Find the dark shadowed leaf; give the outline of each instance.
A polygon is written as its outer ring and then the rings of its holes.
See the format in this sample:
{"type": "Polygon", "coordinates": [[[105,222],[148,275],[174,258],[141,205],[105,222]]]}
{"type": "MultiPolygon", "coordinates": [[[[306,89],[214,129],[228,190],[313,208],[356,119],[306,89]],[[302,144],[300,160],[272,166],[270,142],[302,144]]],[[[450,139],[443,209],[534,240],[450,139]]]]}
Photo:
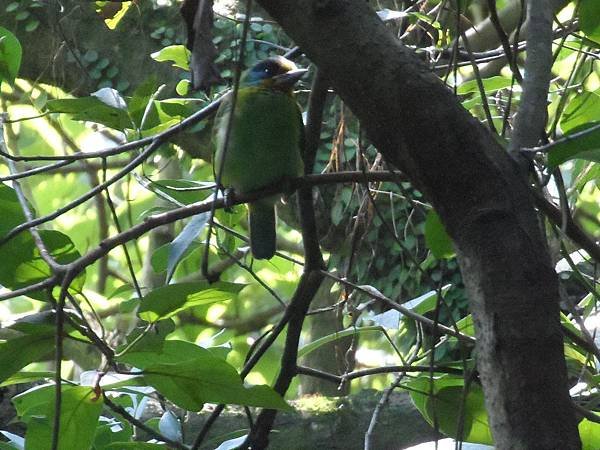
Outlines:
{"type": "Polygon", "coordinates": [[[581,0],[579,7],[580,7],[580,22],[581,30],[585,33],[587,37],[599,43],[600,43],[600,2],[597,0],[581,0]]]}
{"type": "Polygon", "coordinates": [[[26,221],[24,214],[18,200],[16,192],[10,187],[0,182],[0,237],[5,235],[16,226],[26,221]]]}
{"type": "Polygon", "coordinates": [[[37,361],[50,354],[54,349],[54,332],[52,329],[34,334],[28,334],[10,339],[0,344],[0,382],[7,380],[24,367],[33,362],[37,361]]]}
{"type": "MultiPolygon", "coordinates": [[[[42,258],[29,233],[21,233],[0,247],[0,284],[10,289],[17,289],[31,285],[44,280],[51,276],[51,269],[42,258]]],[[[69,237],[57,231],[47,230],[41,230],[40,234],[50,253],[60,264],[68,264],[81,256],[75,248],[73,243],[69,237]]],[[[85,273],[81,273],[73,282],[70,289],[73,293],[81,290],[85,279],[85,273]]],[[[37,291],[28,294],[29,297],[40,300],[46,300],[46,292],[37,291]]]]}
{"type": "Polygon", "coordinates": [[[191,51],[190,62],[190,67],[193,89],[209,90],[211,86],[217,84],[222,81],[219,71],[215,63],[217,54],[217,50],[213,42],[213,0],[185,0],[182,5],[180,11],[186,25],[187,31],[187,42],[186,47],[191,51]]]}

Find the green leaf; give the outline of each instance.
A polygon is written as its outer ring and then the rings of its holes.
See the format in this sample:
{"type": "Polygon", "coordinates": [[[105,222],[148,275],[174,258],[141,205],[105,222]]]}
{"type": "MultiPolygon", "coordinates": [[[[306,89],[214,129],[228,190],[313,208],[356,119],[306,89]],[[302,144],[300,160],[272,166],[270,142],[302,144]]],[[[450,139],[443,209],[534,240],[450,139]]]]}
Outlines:
{"type": "Polygon", "coordinates": [[[191,52],[183,45],[171,45],[164,48],[157,52],[152,53],[151,57],[158,62],[172,61],[174,66],[182,69],[188,71],[190,70],[189,63],[191,52]]]}
{"type": "Polygon", "coordinates": [[[147,382],[179,407],[193,411],[199,411],[206,402],[232,404],[290,410],[289,405],[274,391],[266,385],[245,387],[238,373],[232,366],[206,349],[185,341],[170,340],[165,342],[161,352],[146,351],[142,352],[130,352],[118,358],[119,361],[143,369],[143,375],[147,382]]]}
{"type": "Polygon", "coordinates": [[[89,50],[83,55],[83,59],[84,61],[89,63],[97,61],[97,60],[99,57],[99,55],[97,51],[95,50],[89,50]]]}
{"type": "MultiPolygon", "coordinates": [[[[437,306],[438,294],[438,290],[432,290],[416,298],[409,300],[401,305],[421,315],[424,315],[429,312],[434,310],[437,306]]],[[[441,293],[444,297],[448,291],[452,286],[451,284],[447,284],[441,288],[441,293]]]]}
{"type": "Polygon", "coordinates": [[[180,80],[176,86],[176,91],[178,95],[183,96],[188,95],[191,89],[191,84],[190,80],[184,79],[180,80]]]}
{"type": "Polygon", "coordinates": [[[98,98],[93,96],[79,98],[50,100],[45,104],[50,112],[70,114],[73,120],[95,122],[117,130],[123,130],[129,128],[133,128],[132,122],[126,110],[107,105],[98,98]]]}
{"type": "MultiPolygon", "coordinates": [[[[95,393],[90,387],[65,385],[62,388],[59,450],[70,450],[78,448],[90,448],[95,433],[103,403],[101,397],[97,399],[95,393]]],[[[39,389],[35,388],[12,398],[19,415],[28,425],[26,437],[26,449],[39,450],[50,449],[51,445],[52,427],[55,410],[55,385],[46,385],[39,389]]]]}
{"type": "Polygon", "coordinates": [[[7,5],[5,9],[6,12],[12,12],[16,11],[19,7],[19,2],[12,2],[7,5]]]}
{"type": "Polygon", "coordinates": [[[600,424],[596,423],[584,418],[578,425],[579,433],[582,443],[582,450],[596,450],[600,448],[600,424]]]}
{"type": "MultiPolygon", "coordinates": [[[[512,82],[510,78],[499,76],[495,76],[485,79],[483,79],[482,82],[485,92],[489,94],[497,91],[503,89],[510,87],[512,82]]],[[[479,88],[477,80],[470,80],[460,85],[457,89],[457,93],[460,95],[464,95],[474,93],[479,93],[479,88]]]]}
{"type": "Polygon", "coordinates": [[[205,227],[210,217],[210,212],[206,212],[204,213],[198,214],[191,218],[180,233],[170,244],[170,249],[168,257],[168,263],[166,279],[166,283],[170,282],[173,276],[177,266],[193,243],[196,238],[202,231],[205,227]]]}
{"type": "Polygon", "coordinates": [[[174,284],[155,289],[145,296],[138,311],[139,317],[151,323],[171,317],[184,310],[197,306],[230,300],[236,296],[246,285],[224,282],[219,282],[211,284],[205,281],[200,282],[194,282],[174,284]]]}
{"type": "Polygon", "coordinates": [[[149,105],[149,103],[157,93],[159,88],[159,84],[155,75],[153,74],[140,85],[135,90],[132,96],[128,101],[128,107],[129,113],[137,128],[142,127],[142,120],[146,114],[144,128],[151,128],[159,125],[160,121],[154,105],[149,105]]]}
{"type": "MultiPolygon", "coordinates": [[[[470,314],[456,322],[456,326],[459,331],[464,334],[471,336],[475,336],[474,322],[471,314],[470,314]]],[[[450,339],[455,339],[454,337],[450,339]]]]}
{"type": "Polygon", "coordinates": [[[3,387],[17,384],[30,383],[44,379],[53,378],[54,372],[47,371],[41,372],[19,371],[6,379],[0,383],[0,387],[3,387]]]}
{"type": "Polygon", "coordinates": [[[20,11],[15,15],[15,20],[18,21],[22,21],[30,17],[31,12],[24,10],[20,11]]]}
{"type": "Polygon", "coordinates": [[[201,182],[192,180],[174,179],[152,180],[141,177],[137,179],[140,184],[163,199],[168,201],[178,206],[186,205],[206,199],[213,192],[214,183],[201,182]]]}
{"type": "Polygon", "coordinates": [[[579,17],[581,30],[586,34],[588,38],[600,43],[600,2],[597,0],[581,0],[579,7],[579,17]]]}
{"type": "Polygon", "coordinates": [[[3,80],[7,82],[12,86],[18,74],[21,62],[22,54],[22,48],[17,38],[8,30],[0,26],[0,85],[3,80]]]}
{"type": "Polygon", "coordinates": [[[384,329],[380,326],[366,326],[364,327],[352,327],[320,338],[300,348],[298,352],[298,356],[299,358],[307,355],[325,344],[330,343],[349,336],[353,336],[362,333],[374,331],[383,332],[384,329]]]}
{"type": "Polygon", "coordinates": [[[29,364],[40,360],[53,352],[55,343],[54,330],[29,334],[10,339],[0,344],[0,382],[6,382],[6,384],[14,384],[7,381],[21,369],[29,364]]]}
{"type": "Polygon", "coordinates": [[[594,92],[585,92],[576,96],[570,101],[563,114],[560,121],[560,129],[566,134],[577,128],[584,126],[589,126],[600,121],[600,95],[594,92]]]}
{"type": "Polygon", "coordinates": [[[103,450],[163,450],[167,448],[165,445],[161,444],[142,442],[114,442],[103,447],[103,450]]]}
{"type": "Polygon", "coordinates": [[[11,230],[18,225],[26,221],[23,211],[19,203],[16,192],[8,186],[0,182],[0,237],[4,236],[11,230]]]}
{"type": "Polygon", "coordinates": [[[33,32],[34,31],[39,27],[40,23],[41,22],[37,19],[33,19],[29,21],[28,21],[25,27],[25,31],[29,32],[33,32]]]}
{"type": "MultiPolygon", "coordinates": [[[[162,246],[155,250],[152,255],[151,259],[151,263],[154,273],[161,273],[167,271],[168,265],[169,256],[171,252],[171,243],[162,246]]],[[[181,257],[180,261],[184,260],[192,254],[196,250],[205,246],[197,242],[192,242],[181,257]]]]}
{"type": "MultiPolygon", "coordinates": [[[[29,233],[21,233],[0,247],[0,284],[9,289],[13,290],[28,286],[44,280],[52,275],[51,269],[41,257],[38,249],[35,245],[33,239],[29,233]]],[[[68,264],[81,256],[68,236],[57,231],[47,230],[41,230],[40,235],[50,253],[59,264],[68,264]]],[[[71,292],[81,292],[85,278],[85,273],[81,273],[73,282],[70,287],[71,292]]],[[[38,291],[27,294],[30,298],[46,301],[46,293],[42,291],[38,291]]]]}
{"type": "Polygon", "coordinates": [[[448,259],[454,257],[455,253],[453,242],[447,233],[439,217],[435,211],[431,210],[427,213],[425,224],[425,241],[427,246],[432,252],[435,257],[439,259],[448,259]]]}
{"type": "Polygon", "coordinates": [[[119,23],[123,18],[133,3],[132,1],[126,1],[121,3],[120,8],[116,11],[114,13],[111,17],[105,17],[104,21],[109,29],[113,30],[117,27],[119,23]]]}
{"type": "Polygon", "coordinates": [[[459,438],[469,443],[493,444],[492,438],[484,403],[483,391],[479,385],[472,382],[465,399],[464,388],[464,378],[448,375],[442,375],[433,379],[433,387],[429,377],[421,376],[406,383],[413,401],[416,407],[428,423],[432,424],[436,422],[443,433],[454,438],[459,438]],[[462,418],[456,413],[460,411],[464,413],[462,418]],[[463,425],[461,434],[460,425],[461,419],[463,425]]]}
{"type": "Polygon", "coordinates": [[[16,410],[17,414],[22,421],[28,422],[31,417],[38,415],[43,415],[46,407],[50,402],[54,395],[54,384],[44,384],[46,385],[36,386],[26,391],[15,396],[11,400],[16,410]]]}
{"type": "Polygon", "coordinates": [[[175,324],[172,319],[169,319],[160,321],[153,325],[152,329],[148,332],[146,332],[146,326],[139,326],[127,335],[127,344],[118,348],[118,352],[122,352],[125,348],[129,347],[129,351],[138,352],[161,352],[166,337],[176,329],[175,324]],[[145,334],[141,336],[144,332],[145,334]]]}
{"type": "Polygon", "coordinates": [[[244,387],[235,369],[223,361],[210,355],[210,358],[201,358],[183,361],[173,364],[155,364],[148,367],[144,372],[144,377],[148,383],[179,407],[193,411],[200,411],[206,402],[244,405],[264,408],[289,410],[290,408],[278,394],[266,385],[244,387]]]}
{"type": "Polygon", "coordinates": [[[555,167],[571,159],[582,159],[592,161],[600,162],[600,127],[596,124],[595,129],[582,135],[569,138],[570,135],[574,135],[583,131],[593,125],[589,124],[574,128],[569,133],[565,135],[565,139],[558,142],[549,149],[548,158],[548,163],[550,167],[555,167]]]}

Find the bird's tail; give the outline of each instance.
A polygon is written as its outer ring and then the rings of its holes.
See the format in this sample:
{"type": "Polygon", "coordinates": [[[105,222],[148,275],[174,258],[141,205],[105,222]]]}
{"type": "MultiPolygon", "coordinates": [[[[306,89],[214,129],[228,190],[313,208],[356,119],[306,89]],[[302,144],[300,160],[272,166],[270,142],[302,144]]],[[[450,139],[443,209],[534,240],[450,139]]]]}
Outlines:
{"type": "Polygon", "coordinates": [[[269,259],[274,255],[276,248],[276,230],[275,207],[272,200],[254,202],[249,204],[249,217],[250,239],[250,245],[253,256],[257,259],[269,259]]]}

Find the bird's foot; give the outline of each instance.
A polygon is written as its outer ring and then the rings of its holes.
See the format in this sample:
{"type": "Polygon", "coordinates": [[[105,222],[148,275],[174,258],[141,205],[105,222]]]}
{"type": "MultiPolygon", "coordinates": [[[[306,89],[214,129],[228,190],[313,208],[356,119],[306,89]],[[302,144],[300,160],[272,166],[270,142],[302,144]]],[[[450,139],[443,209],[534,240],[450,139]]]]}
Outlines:
{"type": "Polygon", "coordinates": [[[296,191],[298,187],[296,182],[295,184],[295,178],[285,177],[278,183],[281,187],[282,195],[284,199],[286,199],[293,195],[296,191]]]}
{"type": "Polygon", "coordinates": [[[234,190],[231,188],[225,188],[223,191],[224,206],[224,210],[228,212],[232,212],[232,207],[234,206],[235,194],[234,190]]]}

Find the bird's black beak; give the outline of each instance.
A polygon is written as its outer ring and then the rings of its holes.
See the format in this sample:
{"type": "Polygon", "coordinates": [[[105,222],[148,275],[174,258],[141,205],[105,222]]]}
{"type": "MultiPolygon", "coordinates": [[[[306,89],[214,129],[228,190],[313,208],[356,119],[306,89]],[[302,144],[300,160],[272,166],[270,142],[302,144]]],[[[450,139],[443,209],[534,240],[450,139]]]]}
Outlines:
{"type": "Polygon", "coordinates": [[[297,81],[305,75],[309,71],[306,69],[294,69],[296,70],[291,70],[283,74],[273,77],[274,87],[284,90],[291,89],[297,81]]]}

